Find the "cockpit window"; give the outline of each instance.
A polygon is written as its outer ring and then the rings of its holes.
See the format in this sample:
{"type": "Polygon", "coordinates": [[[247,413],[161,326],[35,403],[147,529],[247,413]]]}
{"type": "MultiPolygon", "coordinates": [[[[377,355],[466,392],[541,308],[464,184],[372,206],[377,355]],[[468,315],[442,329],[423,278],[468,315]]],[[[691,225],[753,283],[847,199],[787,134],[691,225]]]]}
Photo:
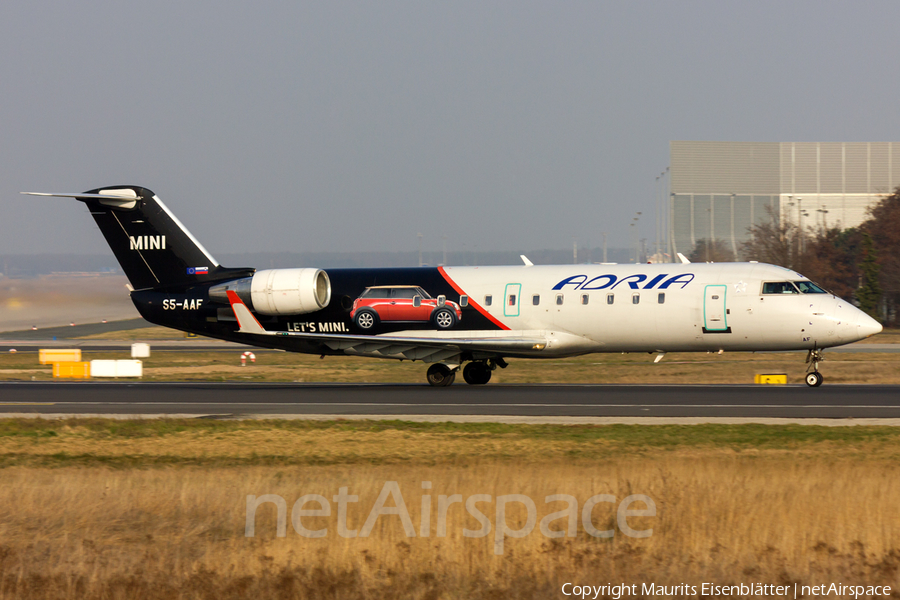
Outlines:
{"type": "Polygon", "coordinates": [[[799,293],[796,287],[790,281],[786,281],[782,282],[765,282],[763,285],[763,294],[795,294],[799,293]]]}
{"type": "Polygon", "coordinates": [[[823,294],[828,293],[817,285],[809,281],[797,281],[793,282],[799,289],[802,293],[813,294],[823,294]]]}

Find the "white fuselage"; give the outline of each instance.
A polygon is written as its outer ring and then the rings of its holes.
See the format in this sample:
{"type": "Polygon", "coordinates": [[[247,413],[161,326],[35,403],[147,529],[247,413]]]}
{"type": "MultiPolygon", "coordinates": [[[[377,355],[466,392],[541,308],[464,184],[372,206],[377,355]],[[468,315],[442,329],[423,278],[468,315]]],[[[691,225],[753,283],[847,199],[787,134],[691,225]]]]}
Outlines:
{"type": "MultiPolygon", "coordinates": [[[[587,265],[502,267],[444,267],[445,276],[468,296],[469,303],[507,330],[501,334],[545,337],[548,347],[535,351],[532,356],[560,356],[596,352],[628,352],[800,350],[837,346],[863,339],[881,331],[881,325],[848,302],[827,293],[764,293],[764,283],[809,282],[807,278],[786,268],[757,263],[696,263],[684,264],[587,265]]],[[[473,332],[444,332],[445,337],[472,337],[473,332]]],[[[484,333],[487,338],[499,333],[484,333]]]]}

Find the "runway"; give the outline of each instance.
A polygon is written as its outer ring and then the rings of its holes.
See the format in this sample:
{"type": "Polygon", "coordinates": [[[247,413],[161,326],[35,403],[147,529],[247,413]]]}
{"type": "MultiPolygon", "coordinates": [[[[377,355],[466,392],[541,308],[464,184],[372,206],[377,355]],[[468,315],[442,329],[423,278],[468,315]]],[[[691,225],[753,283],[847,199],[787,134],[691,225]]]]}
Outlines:
{"type": "Polygon", "coordinates": [[[729,385],[690,386],[600,385],[492,385],[475,387],[462,384],[437,389],[426,385],[187,383],[65,382],[4,382],[0,384],[0,413],[40,415],[153,415],[226,417],[299,415],[372,417],[376,418],[417,416],[437,420],[441,417],[483,417],[544,419],[606,417],[784,419],[900,419],[900,386],[874,385],[870,386],[826,385],[821,387],[729,385]]]}

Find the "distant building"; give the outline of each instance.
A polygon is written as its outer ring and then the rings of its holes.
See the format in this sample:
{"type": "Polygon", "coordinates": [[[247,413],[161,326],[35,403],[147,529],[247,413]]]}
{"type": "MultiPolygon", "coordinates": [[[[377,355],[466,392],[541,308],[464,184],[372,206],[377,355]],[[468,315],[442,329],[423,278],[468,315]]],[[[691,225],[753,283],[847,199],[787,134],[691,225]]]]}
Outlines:
{"type": "Polygon", "coordinates": [[[671,141],[670,146],[670,235],[671,251],[689,254],[697,242],[706,239],[723,241],[737,256],[742,242],[749,238],[749,226],[769,220],[770,211],[783,222],[787,220],[804,228],[835,227],[848,228],[860,224],[866,217],[866,209],[900,185],[900,143],[890,142],[725,142],[671,141]]]}

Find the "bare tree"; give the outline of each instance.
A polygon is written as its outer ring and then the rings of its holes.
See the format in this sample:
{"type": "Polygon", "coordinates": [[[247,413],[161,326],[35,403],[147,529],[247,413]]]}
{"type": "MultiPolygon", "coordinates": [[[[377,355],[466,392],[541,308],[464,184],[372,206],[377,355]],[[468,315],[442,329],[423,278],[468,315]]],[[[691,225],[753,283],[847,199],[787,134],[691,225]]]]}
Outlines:
{"type": "Polygon", "coordinates": [[[869,218],[859,227],[871,236],[879,269],[878,277],[884,301],[884,315],[888,323],[897,323],[900,319],[900,186],[891,194],[869,209],[869,218]]]}
{"type": "Polygon", "coordinates": [[[734,254],[723,240],[717,240],[699,239],[688,258],[693,262],[733,262],[735,258],[734,254]]]}
{"type": "Polygon", "coordinates": [[[800,241],[799,228],[787,220],[782,220],[773,208],[767,206],[768,221],[749,227],[750,239],[741,245],[741,254],[744,260],[763,262],[783,266],[788,268],[799,269],[800,265],[800,241]]]}
{"type": "Polygon", "coordinates": [[[837,228],[827,230],[821,229],[806,240],[805,250],[802,256],[803,274],[820,284],[824,288],[845,299],[853,299],[859,283],[859,270],[857,266],[859,261],[861,240],[860,231],[854,228],[843,231],[837,228]]]}

